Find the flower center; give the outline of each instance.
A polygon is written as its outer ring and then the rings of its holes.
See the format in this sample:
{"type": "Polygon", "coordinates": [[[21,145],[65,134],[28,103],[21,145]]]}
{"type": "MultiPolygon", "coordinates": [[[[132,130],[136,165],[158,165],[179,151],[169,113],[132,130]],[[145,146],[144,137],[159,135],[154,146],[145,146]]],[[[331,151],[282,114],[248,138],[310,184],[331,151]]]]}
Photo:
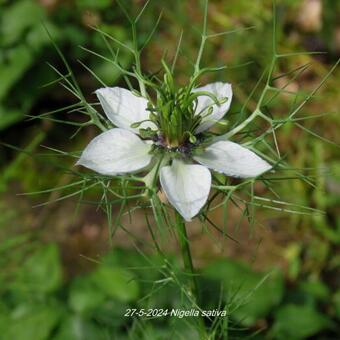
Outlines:
{"type": "Polygon", "coordinates": [[[190,156],[192,153],[193,148],[197,145],[187,141],[177,145],[173,145],[168,143],[167,139],[163,135],[159,135],[154,138],[154,141],[155,145],[167,152],[174,153],[180,153],[186,156],[190,156]]]}

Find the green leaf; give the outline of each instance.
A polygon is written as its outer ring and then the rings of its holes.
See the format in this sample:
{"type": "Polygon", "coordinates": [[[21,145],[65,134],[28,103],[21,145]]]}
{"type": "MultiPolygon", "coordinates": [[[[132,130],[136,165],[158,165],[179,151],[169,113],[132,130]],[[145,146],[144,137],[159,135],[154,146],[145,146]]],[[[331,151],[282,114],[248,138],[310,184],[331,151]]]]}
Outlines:
{"type": "Polygon", "coordinates": [[[90,312],[98,307],[103,303],[105,299],[105,295],[102,291],[98,290],[95,284],[90,280],[86,278],[78,278],[72,283],[69,294],[69,305],[75,312],[82,313],[90,312]]]}
{"type": "Polygon", "coordinates": [[[101,265],[92,275],[93,281],[97,287],[99,289],[103,292],[109,296],[114,298],[120,301],[125,302],[131,301],[137,298],[139,293],[139,288],[137,282],[133,278],[132,274],[128,271],[120,268],[113,268],[105,265],[101,265]]]}
{"type": "MultiPolygon", "coordinates": [[[[15,109],[11,109],[0,105],[0,130],[2,130],[14,124],[19,121],[23,118],[23,113],[21,110],[15,109]]],[[[1,74],[1,69],[0,72],[1,74]]]]}
{"type": "Polygon", "coordinates": [[[251,326],[259,319],[267,316],[272,309],[279,304],[282,298],[284,286],[282,273],[277,270],[275,270],[268,274],[258,273],[253,271],[248,267],[241,263],[228,260],[221,260],[209,266],[205,271],[208,278],[216,280],[219,282],[222,281],[223,289],[226,296],[226,300],[231,303],[233,310],[232,317],[245,326],[251,326]]]}
{"type": "Polygon", "coordinates": [[[294,340],[303,339],[312,336],[325,329],[331,326],[330,320],[322,314],[317,311],[311,306],[290,304],[282,307],[277,311],[275,321],[273,327],[273,334],[279,339],[287,339],[294,340]]]}
{"type": "Polygon", "coordinates": [[[105,302],[101,305],[94,311],[91,314],[92,319],[96,320],[100,324],[104,324],[112,329],[118,329],[125,325],[127,320],[124,316],[129,305],[126,303],[118,301],[112,298],[107,298],[105,302]]]}
{"type": "Polygon", "coordinates": [[[108,338],[105,335],[105,330],[97,326],[93,323],[88,320],[84,319],[79,316],[70,316],[72,315],[66,317],[66,318],[62,320],[62,324],[56,336],[51,339],[56,340],[104,340],[108,338]]]}
{"type": "Polygon", "coordinates": [[[6,325],[0,323],[0,331],[2,339],[10,339],[41,340],[50,339],[50,334],[57,324],[63,312],[60,306],[56,304],[52,304],[50,305],[21,305],[14,310],[6,325]]]}
{"type": "Polygon", "coordinates": [[[0,29],[0,35],[2,39],[1,43],[5,45],[6,44],[12,44],[22,38],[22,35],[26,33],[32,26],[36,25],[40,25],[43,20],[45,16],[43,8],[33,1],[29,0],[25,0],[23,1],[16,1],[8,8],[6,10],[2,9],[6,13],[2,17],[0,29]]]}
{"type": "Polygon", "coordinates": [[[11,49],[6,52],[6,62],[0,64],[0,80],[1,78],[0,87],[0,99],[4,98],[8,93],[11,88],[22,76],[26,70],[30,67],[34,60],[32,52],[30,48],[24,45],[19,46],[11,49]]]}
{"type": "Polygon", "coordinates": [[[299,284],[299,291],[300,291],[305,295],[307,299],[313,301],[313,300],[328,301],[330,296],[330,291],[328,286],[324,283],[316,280],[314,281],[310,280],[312,281],[304,281],[299,284]]]}
{"type": "Polygon", "coordinates": [[[26,260],[23,266],[23,270],[21,278],[22,282],[26,289],[42,294],[51,293],[60,287],[62,282],[62,271],[58,247],[54,244],[52,244],[43,246],[26,260]]]}

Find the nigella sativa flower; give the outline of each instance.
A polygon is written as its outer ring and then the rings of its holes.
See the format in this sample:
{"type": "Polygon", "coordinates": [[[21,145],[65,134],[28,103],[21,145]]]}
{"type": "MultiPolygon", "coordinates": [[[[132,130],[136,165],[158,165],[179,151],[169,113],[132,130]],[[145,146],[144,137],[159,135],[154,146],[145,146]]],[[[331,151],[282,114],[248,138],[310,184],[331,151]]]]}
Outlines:
{"type": "Polygon", "coordinates": [[[231,85],[227,83],[217,82],[198,88],[187,88],[171,93],[167,90],[162,92],[154,106],[146,99],[126,89],[118,87],[98,89],[96,93],[107,117],[116,127],[102,133],[93,139],[84,150],[77,164],[86,167],[104,175],[113,176],[147,170],[161,157],[159,176],[161,186],[168,200],[182,216],[185,220],[189,221],[197,214],[207,201],[211,186],[212,178],[210,170],[234,177],[244,178],[255,177],[269,170],[271,166],[264,160],[248,149],[234,142],[223,140],[204,142],[204,134],[213,125],[221,119],[229,109],[232,98],[232,92],[231,85]],[[164,154],[171,155],[164,158],[164,154]]]}

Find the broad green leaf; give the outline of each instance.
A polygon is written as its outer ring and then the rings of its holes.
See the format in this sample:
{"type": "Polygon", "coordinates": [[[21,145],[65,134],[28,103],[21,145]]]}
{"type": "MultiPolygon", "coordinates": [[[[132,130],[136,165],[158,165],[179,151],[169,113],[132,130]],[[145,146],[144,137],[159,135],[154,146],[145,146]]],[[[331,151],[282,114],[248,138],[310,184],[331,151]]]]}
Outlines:
{"type": "Polygon", "coordinates": [[[114,298],[120,301],[125,302],[131,301],[137,298],[139,293],[139,288],[137,283],[130,272],[121,268],[117,267],[113,268],[105,265],[100,265],[96,271],[92,275],[92,279],[96,286],[103,292],[109,296],[114,298]]]}
{"type": "Polygon", "coordinates": [[[129,307],[128,303],[119,301],[113,298],[106,298],[105,302],[101,304],[98,308],[91,313],[92,318],[96,320],[99,323],[104,324],[113,329],[117,329],[121,327],[126,323],[127,319],[124,315],[129,307]]]}
{"type": "Polygon", "coordinates": [[[305,295],[307,299],[313,301],[313,300],[328,301],[330,296],[330,291],[328,287],[325,283],[316,280],[314,281],[310,280],[312,281],[304,281],[299,284],[299,291],[305,295]]]}
{"type": "Polygon", "coordinates": [[[9,319],[7,324],[0,324],[2,328],[0,331],[2,339],[25,340],[41,340],[50,339],[50,334],[57,324],[63,312],[59,305],[55,304],[51,305],[22,305],[16,308],[9,319]]]}
{"type": "Polygon", "coordinates": [[[69,295],[69,299],[68,299],[70,307],[76,312],[80,313],[84,313],[89,312],[100,306],[105,300],[105,295],[102,291],[97,289],[96,285],[90,280],[85,277],[83,278],[78,278],[73,281],[70,290],[69,295]]]}
{"type": "Polygon", "coordinates": [[[107,339],[105,327],[98,327],[95,323],[80,317],[81,316],[76,316],[70,315],[63,319],[60,327],[55,337],[51,338],[54,340],[105,340],[107,339]]]}
{"type": "Polygon", "coordinates": [[[53,244],[43,246],[26,260],[26,261],[23,265],[22,284],[26,285],[26,289],[29,290],[34,291],[39,294],[50,293],[54,291],[60,287],[62,282],[62,271],[59,252],[57,245],[53,244]]]}
{"type": "Polygon", "coordinates": [[[23,118],[23,112],[17,109],[12,109],[4,107],[1,104],[0,106],[0,130],[2,130],[8,127],[9,126],[14,124],[23,118]]]}
{"type": "Polygon", "coordinates": [[[19,79],[23,74],[31,65],[34,61],[33,56],[31,49],[27,46],[23,45],[20,45],[11,49],[6,52],[6,63],[0,63],[0,80],[1,78],[0,86],[0,99],[4,98],[8,93],[11,88],[19,79]]]}
{"type": "Polygon", "coordinates": [[[0,28],[0,33],[1,38],[0,43],[5,44],[3,45],[12,44],[19,40],[24,33],[27,33],[27,30],[34,25],[40,25],[43,20],[45,16],[44,14],[43,7],[38,5],[35,1],[27,0],[21,1],[13,1],[11,6],[5,9],[1,9],[6,12],[2,17],[0,28]]]}
{"type": "Polygon", "coordinates": [[[230,302],[233,309],[232,316],[234,318],[244,325],[249,326],[253,325],[260,318],[266,317],[271,310],[280,303],[283,293],[283,278],[281,273],[277,269],[268,274],[258,273],[253,271],[248,267],[241,263],[228,260],[221,260],[209,266],[205,271],[208,278],[222,282],[224,293],[228,302],[230,302]]]}
{"type": "Polygon", "coordinates": [[[282,307],[277,311],[273,328],[273,332],[277,339],[284,339],[295,340],[308,338],[331,326],[331,322],[327,317],[320,313],[311,306],[307,305],[298,305],[290,304],[282,307]]]}

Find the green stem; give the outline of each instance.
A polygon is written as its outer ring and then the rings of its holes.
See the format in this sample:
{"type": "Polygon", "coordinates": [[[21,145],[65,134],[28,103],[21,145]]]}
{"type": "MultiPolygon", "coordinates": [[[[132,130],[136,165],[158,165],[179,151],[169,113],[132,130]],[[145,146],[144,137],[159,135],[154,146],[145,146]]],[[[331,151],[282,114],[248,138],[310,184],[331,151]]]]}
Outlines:
{"type": "Polygon", "coordinates": [[[179,241],[184,267],[187,272],[190,273],[190,279],[191,293],[195,299],[197,304],[199,299],[199,294],[197,281],[195,275],[194,267],[193,265],[189,242],[187,234],[186,229],[185,223],[182,217],[176,212],[176,219],[178,230],[179,241]]]}
{"type": "MultiPolygon", "coordinates": [[[[188,236],[187,234],[185,222],[180,214],[176,212],[176,221],[178,237],[184,266],[186,272],[190,274],[190,294],[194,300],[197,306],[200,307],[200,303],[198,283],[195,274],[195,270],[193,265],[192,258],[188,236]]],[[[206,332],[205,328],[204,321],[200,316],[199,320],[201,339],[206,339],[206,332]]]]}

